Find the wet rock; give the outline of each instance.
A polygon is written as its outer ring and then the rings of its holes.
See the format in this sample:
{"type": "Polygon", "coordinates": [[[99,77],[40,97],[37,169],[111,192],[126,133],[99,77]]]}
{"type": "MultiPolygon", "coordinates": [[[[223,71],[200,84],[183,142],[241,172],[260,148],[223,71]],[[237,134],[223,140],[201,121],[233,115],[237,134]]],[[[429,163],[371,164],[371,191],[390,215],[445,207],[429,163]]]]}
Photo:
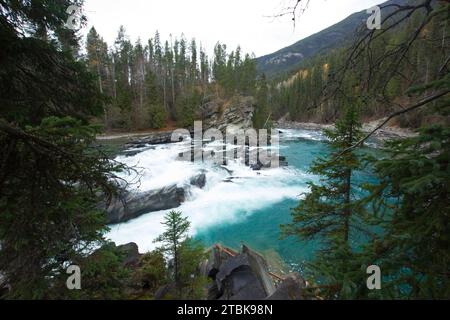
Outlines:
{"type": "Polygon", "coordinates": [[[202,189],[205,187],[206,183],[206,174],[204,173],[202,173],[196,176],[191,178],[190,181],[190,185],[195,186],[201,189],[202,189]]]}
{"type": "Polygon", "coordinates": [[[258,163],[256,164],[251,165],[250,168],[254,171],[259,171],[264,167],[262,163],[258,161],[258,163]]]}
{"type": "MultiPolygon", "coordinates": [[[[120,155],[122,155],[126,157],[132,157],[137,155],[143,152],[150,150],[154,150],[155,148],[156,147],[141,147],[140,149],[126,150],[120,153],[120,155]]],[[[143,145],[145,146],[145,144],[143,145]]]]}
{"type": "Polygon", "coordinates": [[[231,257],[222,264],[216,276],[216,282],[218,290],[222,293],[220,299],[221,300],[241,300],[264,299],[266,295],[265,291],[256,275],[251,268],[250,263],[246,254],[242,254],[235,257],[231,257]]]}
{"type": "Polygon", "coordinates": [[[211,251],[208,261],[203,263],[201,268],[203,276],[207,276],[214,281],[208,288],[208,298],[215,300],[262,300],[266,299],[275,300],[297,300],[302,299],[302,290],[305,286],[305,282],[298,274],[290,274],[285,278],[281,282],[277,287],[274,279],[270,273],[265,259],[260,255],[246,246],[243,246],[241,253],[231,252],[230,249],[224,249],[220,245],[216,245],[211,251]]]}
{"type": "Polygon", "coordinates": [[[126,144],[125,147],[129,149],[136,148],[144,148],[149,145],[157,145],[175,143],[180,141],[172,141],[172,131],[167,131],[165,132],[161,132],[153,133],[148,135],[131,141],[126,144]]]}
{"type": "Polygon", "coordinates": [[[158,211],[171,209],[179,207],[185,199],[185,190],[175,185],[164,188],[141,193],[122,191],[119,197],[114,199],[107,208],[107,220],[108,224],[115,224],[125,222],[138,217],[143,214],[158,211]]]}

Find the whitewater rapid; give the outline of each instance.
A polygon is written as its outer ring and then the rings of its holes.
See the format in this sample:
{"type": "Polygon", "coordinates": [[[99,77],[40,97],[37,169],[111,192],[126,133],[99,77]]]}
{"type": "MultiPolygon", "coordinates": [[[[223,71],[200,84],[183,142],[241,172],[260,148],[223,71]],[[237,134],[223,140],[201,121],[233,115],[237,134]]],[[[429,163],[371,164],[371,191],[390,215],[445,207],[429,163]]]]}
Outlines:
{"type": "MultiPolygon", "coordinates": [[[[171,144],[154,146],[149,146],[142,152],[132,157],[118,156],[116,160],[137,169],[137,173],[124,173],[121,177],[132,183],[131,188],[137,191],[145,191],[152,190],[175,184],[188,190],[185,202],[179,208],[173,209],[181,212],[188,217],[191,224],[191,235],[194,236],[199,232],[213,226],[218,225],[238,223],[255,212],[278,203],[287,199],[299,199],[302,194],[307,191],[306,182],[315,178],[310,175],[292,166],[258,171],[254,171],[240,161],[230,161],[226,167],[215,165],[211,163],[193,163],[179,160],[179,154],[186,151],[190,145],[190,141],[171,144]],[[206,186],[202,189],[190,185],[190,179],[204,172],[207,179],[206,186]]],[[[148,252],[159,245],[152,242],[163,230],[162,222],[165,214],[171,210],[148,213],[126,223],[111,226],[107,237],[118,245],[134,242],[138,245],[141,252],[148,252]]],[[[318,141],[323,140],[323,136],[320,132],[304,130],[283,130],[280,141],[281,155],[286,147],[283,142],[299,138],[318,141]]]]}

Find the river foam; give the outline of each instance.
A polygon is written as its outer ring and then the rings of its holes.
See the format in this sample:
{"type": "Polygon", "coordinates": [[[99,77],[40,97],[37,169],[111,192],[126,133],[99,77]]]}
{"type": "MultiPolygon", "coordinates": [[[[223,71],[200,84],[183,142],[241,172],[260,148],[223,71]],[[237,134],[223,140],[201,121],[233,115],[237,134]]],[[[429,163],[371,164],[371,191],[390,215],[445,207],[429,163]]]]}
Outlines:
{"type": "MultiPolygon", "coordinates": [[[[175,210],[180,211],[191,220],[191,236],[195,234],[216,225],[239,223],[254,212],[273,205],[287,199],[298,199],[301,194],[308,190],[304,182],[312,177],[293,167],[280,168],[258,171],[254,171],[239,161],[230,161],[226,167],[215,165],[211,163],[194,163],[178,160],[178,154],[187,150],[189,143],[176,143],[165,145],[155,146],[131,157],[121,156],[115,159],[130,166],[136,166],[140,175],[140,182],[131,187],[137,190],[142,191],[152,190],[175,184],[187,188],[191,178],[203,172],[206,173],[207,181],[205,188],[201,189],[191,186],[185,202],[175,210]]],[[[118,245],[133,242],[137,243],[142,253],[154,249],[157,245],[152,242],[163,230],[161,223],[165,214],[170,210],[149,213],[131,221],[113,226],[107,236],[118,245]]],[[[138,178],[136,174],[122,176],[127,180],[136,182],[138,178]]]]}

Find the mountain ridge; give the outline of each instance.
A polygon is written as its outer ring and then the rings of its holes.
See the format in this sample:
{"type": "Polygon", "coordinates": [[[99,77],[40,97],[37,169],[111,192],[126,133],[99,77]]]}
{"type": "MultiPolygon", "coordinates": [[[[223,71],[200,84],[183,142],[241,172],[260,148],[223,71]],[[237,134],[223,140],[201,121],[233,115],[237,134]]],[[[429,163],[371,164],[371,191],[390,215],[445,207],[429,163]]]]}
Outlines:
{"type": "MultiPolygon", "coordinates": [[[[299,67],[301,63],[319,54],[325,53],[331,50],[343,47],[351,41],[359,27],[364,24],[369,16],[365,10],[351,14],[341,21],[325,29],[305,38],[300,40],[293,44],[270,54],[262,56],[257,58],[257,70],[259,74],[265,74],[269,77],[272,78],[278,75],[289,73],[299,67]]],[[[390,0],[378,5],[383,6],[389,4],[405,4],[408,0],[390,0]]]]}

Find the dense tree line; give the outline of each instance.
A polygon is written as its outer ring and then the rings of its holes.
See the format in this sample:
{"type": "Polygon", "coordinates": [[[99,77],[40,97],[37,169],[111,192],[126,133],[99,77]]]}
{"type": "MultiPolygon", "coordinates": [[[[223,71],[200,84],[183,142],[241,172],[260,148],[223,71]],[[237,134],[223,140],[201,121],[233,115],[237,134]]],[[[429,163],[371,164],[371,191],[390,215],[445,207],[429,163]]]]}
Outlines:
{"type": "MultiPolygon", "coordinates": [[[[66,268],[69,264],[86,262],[87,253],[97,246],[107,245],[103,235],[107,230],[104,212],[97,207],[100,200],[115,195],[115,174],[125,167],[112,161],[100,151],[92,146],[99,128],[89,124],[89,118],[102,114],[103,97],[97,88],[95,78],[87,69],[84,63],[76,59],[78,38],[75,32],[64,27],[67,20],[66,9],[71,5],[82,6],[82,1],[8,1],[0,1],[0,38],[2,45],[0,56],[0,89],[1,95],[0,124],[0,214],[0,296],[9,298],[30,299],[65,297],[70,295],[65,285],[66,268]]],[[[114,265],[104,277],[115,278],[114,265]]]]}
{"type": "MultiPolygon", "coordinates": [[[[343,101],[334,94],[338,83],[342,95],[352,96],[354,88],[360,88],[364,92],[365,98],[361,112],[361,116],[366,120],[384,117],[394,110],[398,110],[400,106],[414,101],[415,97],[411,99],[408,89],[425,82],[429,82],[439,77],[442,64],[446,59],[450,50],[450,38],[448,20],[433,18],[428,15],[425,8],[417,10],[409,17],[382,34],[370,43],[370,55],[366,51],[350,68],[348,58],[353,48],[346,48],[336,49],[331,52],[317,56],[302,63],[296,72],[275,80],[271,87],[272,103],[276,117],[281,117],[289,113],[291,120],[308,121],[332,122],[344,112],[339,107],[343,101]],[[408,45],[409,38],[418,31],[425,19],[430,19],[418,33],[417,38],[408,45]],[[395,54],[396,49],[401,51],[404,47],[408,47],[404,57],[395,54]],[[349,69],[344,78],[339,78],[338,74],[344,68],[349,69]]],[[[398,120],[400,125],[412,127],[419,127],[435,117],[431,110],[409,113],[398,120]]],[[[404,17],[406,13],[397,16],[397,21],[404,17]]]]}
{"type": "Polygon", "coordinates": [[[120,27],[114,46],[110,49],[93,27],[87,37],[87,62],[92,72],[98,76],[98,89],[109,97],[109,102],[104,105],[104,121],[109,128],[124,128],[135,129],[164,127],[168,120],[177,121],[180,126],[191,126],[194,120],[199,114],[201,105],[212,97],[226,98],[237,94],[252,95],[255,89],[256,69],[254,57],[247,54],[243,54],[240,47],[228,54],[226,45],[217,43],[214,50],[214,57],[210,59],[204,49],[193,39],[189,41],[183,37],[163,41],[158,32],[145,45],[139,40],[133,45],[128,38],[124,27],[120,27]]]}
{"type": "MultiPolygon", "coordinates": [[[[143,72],[142,47],[131,47],[120,34],[117,46],[121,50],[110,56],[104,43],[97,43],[98,47],[92,51],[92,38],[90,43],[91,67],[96,69],[98,77],[90,71],[79,54],[78,35],[65,27],[67,19],[66,9],[72,5],[82,6],[83,1],[10,1],[0,1],[0,89],[1,94],[0,129],[0,299],[123,299],[145,294],[149,299],[160,285],[172,281],[164,256],[158,251],[149,253],[140,259],[132,271],[124,263],[125,253],[103,237],[108,230],[105,212],[100,205],[117,194],[119,178],[115,174],[130,169],[113,161],[96,146],[95,139],[101,128],[90,123],[92,118],[102,118],[110,100],[107,93],[114,94],[120,104],[127,107],[128,101],[139,101],[139,85],[153,80],[143,72]],[[83,290],[69,290],[66,284],[68,277],[67,268],[72,265],[80,266],[83,290]],[[131,70],[140,77],[127,78],[131,70]],[[108,87],[108,76],[117,81],[108,87]],[[106,68],[113,60],[116,68],[106,68]]],[[[200,245],[189,242],[182,238],[180,251],[182,256],[179,271],[179,281],[188,284],[190,288],[183,297],[193,297],[191,275],[204,251],[200,245]]]]}
{"type": "Polygon", "coordinates": [[[306,267],[307,278],[314,283],[310,288],[311,295],[329,299],[448,299],[450,295],[449,267],[450,263],[449,247],[450,169],[450,134],[448,118],[450,111],[450,78],[449,53],[444,26],[448,25],[450,5],[426,0],[411,2],[417,6],[399,7],[397,11],[428,9],[426,14],[415,15],[410,24],[419,25],[425,35],[418,37],[421,32],[413,32],[407,28],[404,34],[395,35],[402,41],[388,54],[385,48],[377,47],[376,36],[384,31],[375,31],[349,69],[333,99],[340,115],[335,129],[326,131],[330,147],[330,154],[321,157],[312,164],[310,171],[322,177],[321,184],[310,183],[311,189],[292,212],[292,223],[282,227],[284,234],[305,240],[319,239],[321,247],[306,267]],[[416,137],[391,141],[384,146],[383,152],[375,156],[362,147],[369,135],[360,133],[360,113],[366,112],[363,101],[375,93],[396,96],[399,92],[406,92],[415,102],[390,115],[388,119],[423,108],[423,113],[429,113],[439,120],[432,123],[423,123],[416,137]],[[365,283],[367,266],[378,266],[381,271],[381,287],[371,291],[365,283]],[[378,180],[373,183],[360,184],[355,174],[362,169],[371,171],[378,180]],[[373,63],[370,69],[364,68],[367,56],[383,63],[373,63]],[[426,55],[422,47],[432,43],[433,54],[426,55]],[[411,54],[414,62],[409,70],[403,63],[409,64],[410,59],[404,59],[407,54],[411,54]],[[353,78],[360,84],[356,85],[347,78],[353,78]],[[416,65],[416,59],[420,59],[421,63],[416,65]]]}

